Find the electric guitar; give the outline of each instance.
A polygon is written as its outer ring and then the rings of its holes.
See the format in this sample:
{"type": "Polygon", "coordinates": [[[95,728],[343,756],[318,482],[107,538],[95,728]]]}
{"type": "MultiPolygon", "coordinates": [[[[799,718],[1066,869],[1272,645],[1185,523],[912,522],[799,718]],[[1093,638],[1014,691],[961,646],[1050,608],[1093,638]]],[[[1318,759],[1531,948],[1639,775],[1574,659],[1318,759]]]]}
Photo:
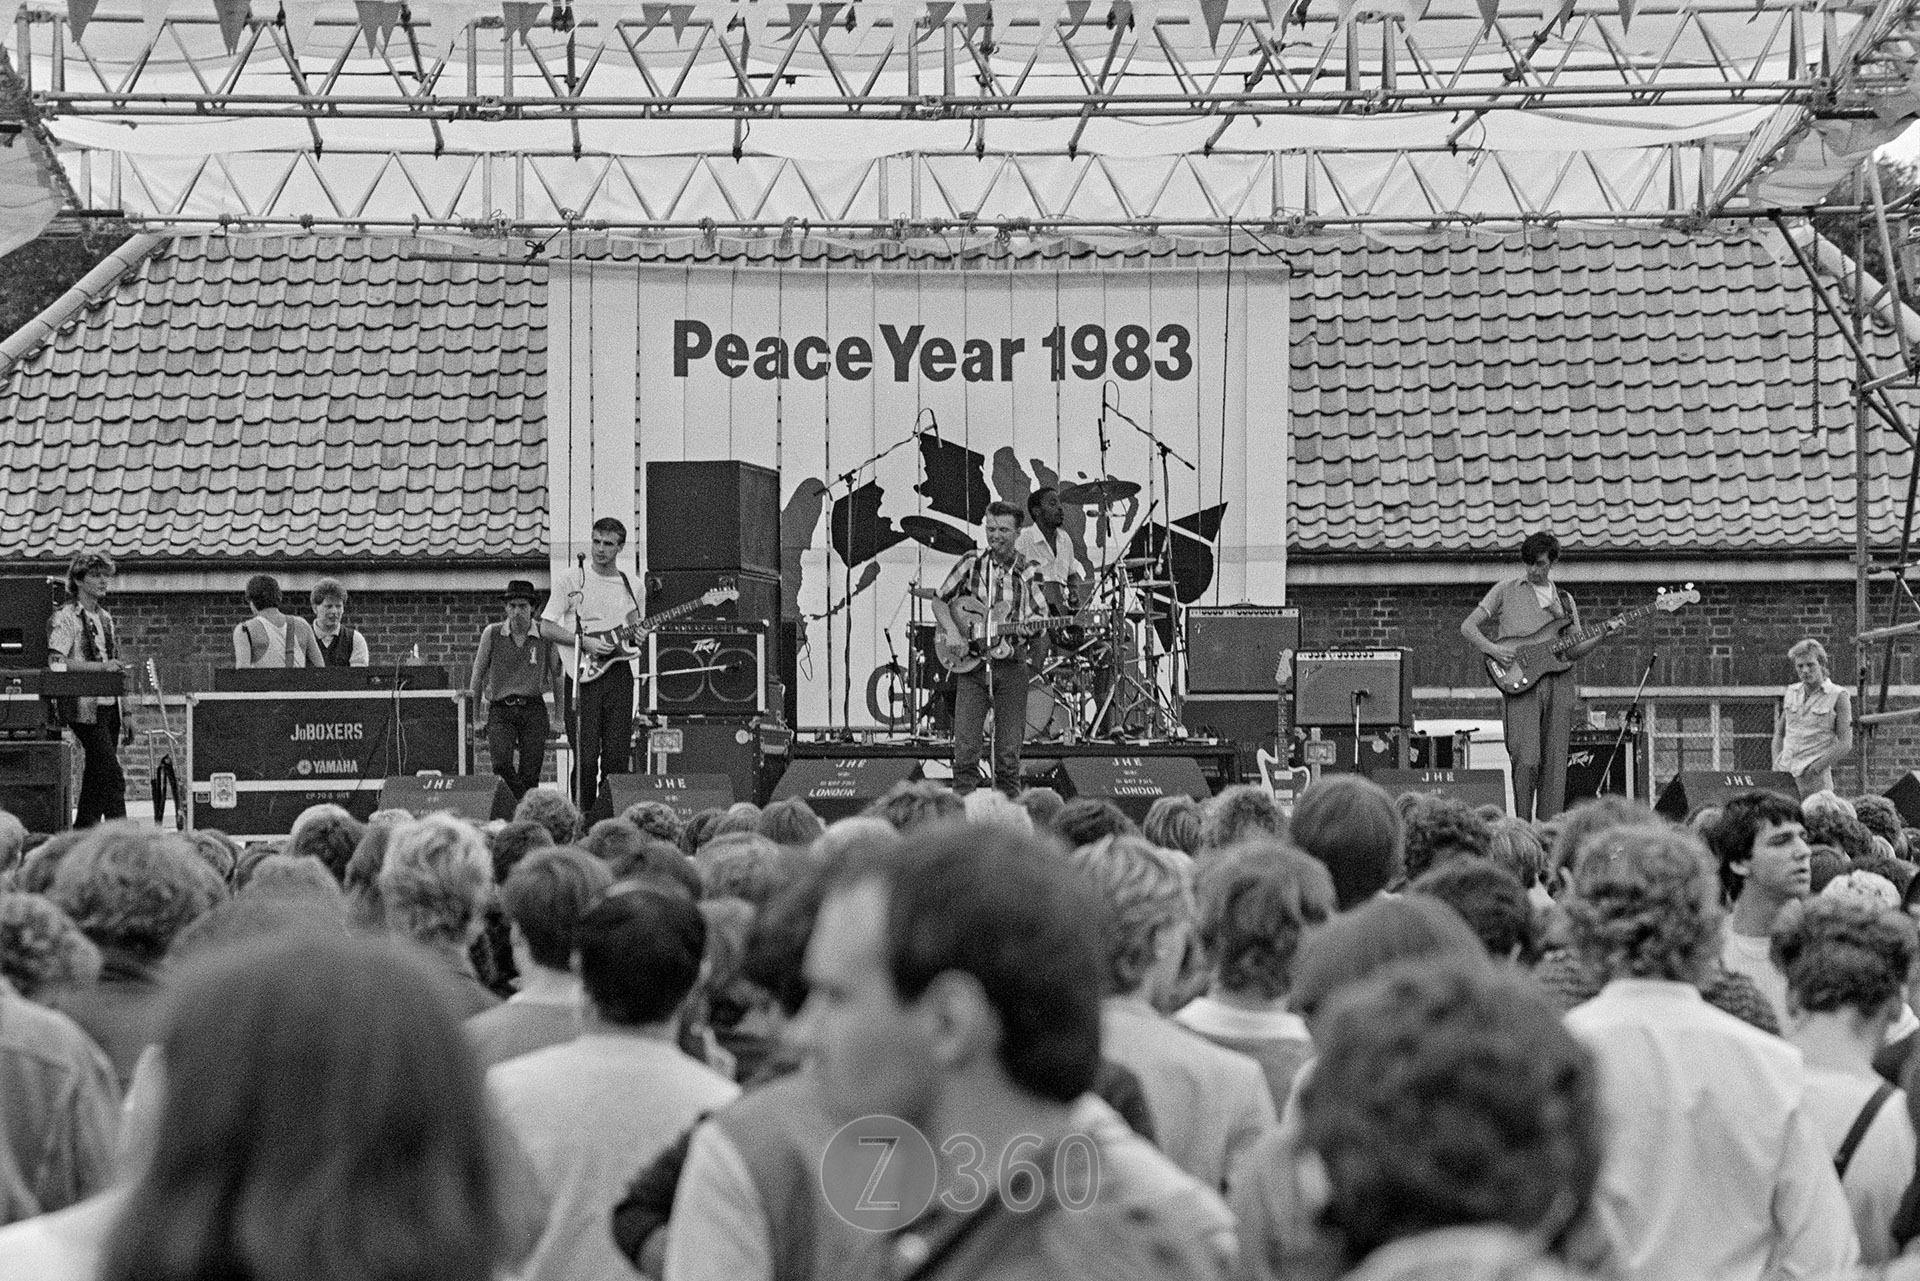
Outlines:
{"type": "Polygon", "coordinates": [[[597,680],[616,664],[639,657],[641,643],[647,634],[659,626],[707,606],[738,599],[740,594],[734,578],[726,577],[698,598],[648,616],[632,624],[585,634],[589,638],[606,641],[615,647],[603,655],[594,655],[582,648],[579,657],[578,681],[582,686],[597,680]]]}
{"type": "Polygon", "coordinates": [[[985,660],[1003,660],[1013,655],[1017,642],[1042,632],[1085,624],[1085,619],[1075,614],[1018,622],[1009,622],[1010,606],[1003,602],[990,610],[973,598],[967,597],[952,602],[949,607],[966,637],[960,644],[952,644],[942,628],[936,630],[934,645],[936,657],[947,671],[958,674],[974,670],[985,660]],[[991,621],[991,643],[986,639],[991,621]]]}
{"type": "Polygon", "coordinates": [[[1295,802],[1317,776],[1317,769],[1290,767],[1285,757],[1289,729],[1286,712],[1287,696],[1292,684],[1293,650],[1282,650],[1273,678],[1278,692],[1276,745],[1280,750],[1274,753],[1263,747],[1256,752],[1256,761],[1262,785],[1290,816],[1295,802]]]}
{"type": "Polygon", "coordinates": [[[1572,619],[1559,620],[1525,637],[1500,640],[1516,650],[1512,663],[1504,664],[1489,656],[1484,659],[1485,668],[1493,684],[1508,698],[1523,695],[1533,688],[1544,676],[1568,670],[1574,661],[1566,656],[1567,651],[1586,641],[1658,611],[1671,613],[1700,600],[1700,593],[1689,584],[1679,590],[1661,590],[1654,601],[1618,615],[1594,627],[1571,630],[1572,619]]]}

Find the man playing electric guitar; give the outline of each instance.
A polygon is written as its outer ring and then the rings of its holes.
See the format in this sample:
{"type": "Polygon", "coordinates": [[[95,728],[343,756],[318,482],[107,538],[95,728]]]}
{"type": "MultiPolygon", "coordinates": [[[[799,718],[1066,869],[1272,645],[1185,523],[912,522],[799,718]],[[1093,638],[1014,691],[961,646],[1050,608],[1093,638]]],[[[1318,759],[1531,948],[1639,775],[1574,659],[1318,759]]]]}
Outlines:
{"type": "Polygon", "coordinates": [[[604,659],[618,650],[618,645],[603,634],[639,621],[642,611],[631,581],[615,562],[628,537],[625,526],[618,520],[607,516],[593,522],[588,564],[560,575],[540,624],[541,636],[566,648],[569,675],[574,678],[578,732],[574,745],[577,802],[583,814],[594,813],[605,775],[630,772],[635,683],[631,657],[608,663],[596,678],[583,681],[578,655],[572,653],[578,628],[580,649],[595,659],[604,659]]]}
{"type": "Polygon", "coordinates": [[[933,603],[942,639],[950,650],[1011,642],[1010,651],[955,675],[953,787],[963,794],[977,788],[988,705],[994,708],[993,783],[1009,797],[1018,793],[1032,644],[1027,634],[1030,625],[1046,616],[1046,605],[1035,566],[1014,552],[1023,517],[1021,509],[1007,502],[994,502],[988,507],[983,526],[987,549],[971,551],[952,568],[933,603]],[[978,632],[968,628],[955,605],[970,600],[986,620],[978,632]]]}
{"type": "MultiPolygon", "coordinates": [[[[1504,699],[1505,748],[1511,761],[1515,814],[1525,821],[1556,816],[1564,807],[1569,740],[1577,693],[1571,670],[1546,673],[1529,689],[1504,699]]],[[[1580,629],[1578,609],[1570,595],[1553,584],[1551,577],[1561,546],[1553,535],[1537,531],[1524,539],[1519,553],[1525,572],[1496,584],[1461,624],[1461,634],[1474,648],[1500,664],[1512,663],[1517,655],[1512,642],[1559,623],[1570,622],[1572,632],[1580,629]],[[1483,628],[1493,625],[1493,638],[1483,628]]],[[[1611,624],[1566,650],[1563,658],[1579,659],[1618,629],[1611,624]]]]}

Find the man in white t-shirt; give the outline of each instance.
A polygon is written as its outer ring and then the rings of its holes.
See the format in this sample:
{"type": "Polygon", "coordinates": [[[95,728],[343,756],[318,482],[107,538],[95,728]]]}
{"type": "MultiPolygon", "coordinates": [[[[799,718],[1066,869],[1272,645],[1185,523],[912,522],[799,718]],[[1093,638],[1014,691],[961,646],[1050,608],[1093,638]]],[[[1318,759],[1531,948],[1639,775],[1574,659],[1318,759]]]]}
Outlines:
{"type": "Polygon", "coordinates": [[[593,522],[588,564],[559,574],[541,622],[541,634],[568,649],[568,675],[575,680],[576,726],[570,725],[576,761],[576,802],[584,815],[603,817],[595,814],[605,776],[631,772],[631,744],[634,709],[633,655],[600,665],[609,656],[624,652],[612,633],[641,619],[640,604],[631,581],[615,562],[627,539],[626,527],[616,518],[604,517],[593,522]],[[580,649],[589,659],[585,673],[574,652],[577,629],[580,649]]]}
{"type": "Polygon", "coordinates": [[[1773,1007],[1782,1029],[1789,1026],[1786,977],[1770,958],[1770,936],[1783,908],[1811,894],[1811,859],[1798,802],[1769,793],[1753,792],[1732,799],[1706,835],[1718,863],[1722,888],[1732,908],[1726,922],[1721,954],[1724,968],[1750,978],[1773,1007]]]}

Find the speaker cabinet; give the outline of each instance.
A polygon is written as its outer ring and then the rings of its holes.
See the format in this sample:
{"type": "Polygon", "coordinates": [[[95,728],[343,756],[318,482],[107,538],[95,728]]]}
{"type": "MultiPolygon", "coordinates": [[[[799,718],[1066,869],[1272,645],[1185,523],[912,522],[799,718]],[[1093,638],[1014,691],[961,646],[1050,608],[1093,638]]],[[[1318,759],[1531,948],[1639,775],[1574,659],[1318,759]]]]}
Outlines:
{"type": "Polygon", "coordinates": [[[1884,795],[1893,802],[1900,815],[1905,826],[1920,827],[1920,769],[1904,775],[1885,791],[1884,795]]]}
{"type": "Polygon", "coordinates": [[[13,814],[30,833],[54,833],[68,829],[73,817],[73,799],[70,794],[70,749],[63,740],[0,742],[0,807],[13,814]]]}
{"type": "Polygon", "coordinates": [[[1645,746],[1644,734],[1630,733],[1622,741],[1617,731],[1591,730],[1573,730],[1569,744],[1565,804],[1569,808],[1583,801],[1604,795],[1640,796],[1643,790],[1639,782],[1644,776],[1645,746]]]}
{"type": "Polygon", "coordinates": [[[1200,802],[1213,794],[1197,761],[1190,756],[1113,756],[1073,756],[1061,758],[1060,770],[1074,797],[1108,798],[1137,823],[1143,821],[1154,802],[1165,796],[1186,796],[1200,802]]]}
{"type": "MultiPolygon", "coordinates": [[[[764,804],[782,772],[791,740],[791,731],[758,719],[745,717],[674,717],[653,717],[640,731],[635,753],[637,760],[662,774],[704,778],[723,775],[730,783],[732,799],[764,804]]],[[[617,803],[623,794],[616,789],[612,796],[617,803]]],[[[616,803],[614,813],[624,807],[616,803]]],[[[644,796],[640,799],[667,799],[644,796]]]]}
{"type": "Polygon", "coordinates": [[[1408,651],[1401,649],[1307,652],[1296,653],[1294,669],[1295,724],[1306,726],[1351,726],[1354,722],[1355,694],[1365,694],[1359,701],[1360,726],[1410,726],[1412,722],[1412,681],[1408,651]]]}
{"type": "Polygon", "coordinates": [[[1373,780],[1394,796],[1412,793],[1438,793],[1452,797],[1475,809],[1485,805],[1494,806],[1504,813],[1509,812],[1507,774],[1499,769],[1390,769],[1374,771],[1373,780]]]}
{"type": "Polygon", "coordinates": [[[1218,738],[1234,745],[1236,778],[1245,780],[1257,777],[1257,754],[1262,748],[1282,758],[1287,754],[1281,745],[1290,729],[1282,723],[1283,704],[1278,692],[1270,691],[1262,695],[1189,694],[1182,702],[1181,715],[1183,724],[1193,736],[1218,738]]]}
{"type": "Polygon", "coordinates": [[[1657,813],[1682,822],[1696,811],[1711,806],[1721,806],[1734,797],[1753,791],[1770,792],[1798,801],[1799,795],[1793,775],[1777,771],[1682,771],[1663,789],[1654,807],[1657,813]]]}
{"type": "Polygon", "coordinates": [[[779,577],[739,570],[663,570],[647,574],[646,613],[652,614],[698,599],[706,592],[719,586],[721,578],[729,579],[738,594],[737,598],[702,607],[691,615],[689,621],[696,622],[705,619],[752,620],[772,625],[780,621],[781,583],[779,577]]]}
{"type": "Polygon", "coordinates": [[[772,794],[772,800],[803,799],[822,820],[829,822],[859,814],[868,805],[884,796],[894,785],[914,779],[922,768],[919,759],[909,757],[865,757],[857,758],[809,758],[792,761],[772,794]]]}
{"type": "Polygon", "coordinates": [[[767,625],[757,620],[706,624],[675,624],[649,634],[647,678],[640,699],[648,712],[683,715],[752,717],[767,712],[767,625]]]}
{"type": "Polygon", "coordinates": [[[51,615],[54,611],[54,584],[44,576],[0,578],[0,668],[45,668],[48,663],[48,635],[51,615]]]}
{"type": "Polygon", "coordinates": [[[1189,694],[1262,694],[1274,692],[1292,676],[1292,658],[1300,643],[1300,614],[1297,608],[1242,605],[1222,608],[1191,607],[1187,612],[1187,690],[1189,694]]]}
{"type": "Polygon", "coordinates": [[[680,570],[748,571],[777,578],[780,572],[779,474],[774,470],[734,460],[649,462],[646,467],[647,562],[649,571],[680,570]]]}
{"type": "Polygon", "coordinates": [[[379,804],[380,809],[403,809],[418,817],[445,810],[479,825],[493,819],[511,819],[516,805],[504,779],[494,775],[400,775],[386,778],[382,785],[379,804]]]}
{"type": "Polygon", "coordinates": [[[736,802],[735,780],[730,773],[655,774],[616,774],[607,775],[602,782],[609,812],[616,817],[632,806],[645,802],[659,802],[668,805],[684,823],[702,810],[710,808],[727,808],[736,802]]]}

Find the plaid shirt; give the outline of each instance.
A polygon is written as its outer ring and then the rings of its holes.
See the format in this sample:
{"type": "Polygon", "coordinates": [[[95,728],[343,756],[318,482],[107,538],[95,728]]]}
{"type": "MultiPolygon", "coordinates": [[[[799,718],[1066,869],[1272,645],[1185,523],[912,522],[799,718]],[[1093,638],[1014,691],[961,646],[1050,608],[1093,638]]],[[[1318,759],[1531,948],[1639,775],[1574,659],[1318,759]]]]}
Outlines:
{"type": "Polygon", "coordinates": [[[940,589],[940,598],[950,603],[962,596],[969,596],[991,609],[1001,605],[1007,605],[1005,623],[1018,623],[1046,616],[1047,608],[1037,567],[1016,553],[1011,565],[1002,566],[987,550],[975,550],[963,557],[951,570],[940,589]]]}

